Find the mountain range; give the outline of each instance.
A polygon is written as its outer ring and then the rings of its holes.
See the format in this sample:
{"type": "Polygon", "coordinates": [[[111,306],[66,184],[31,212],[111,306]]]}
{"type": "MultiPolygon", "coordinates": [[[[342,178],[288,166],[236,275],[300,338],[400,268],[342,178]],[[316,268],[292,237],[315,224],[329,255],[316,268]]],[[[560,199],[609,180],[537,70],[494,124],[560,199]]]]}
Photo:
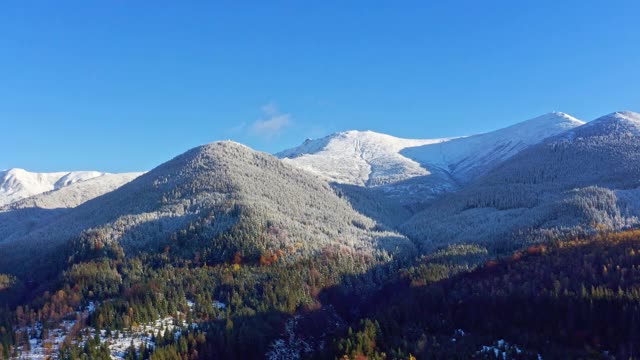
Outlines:
{"type": "Polygon", "coordinates": [[[19,202],[30,197],[30,201],[20,206],[34,206],[46,208],[59,207],[74,207],[87,200],[113,190],[140,175],[142,173],[129,173],[115,174],[92,171],[80,171],[45,173],[36,173],[17,168],[0,171],[0,207],[19,202]],[[59,191],[63,191],[64,195],[57,196],[59,191]]]}
{"type": "Polygon", "coordinates": [[[638,159],[640,152],[640,139],[637,135],[640,124],[640,115],[629,112],[619,112],[604,116],[586,124],[552,136],[537,144],[527,148],[495,166],[484,175],[458,191],[439,198],[423,210],[414,215],[401,226],[406,234],[430,243],[461,241],[489,242],[497,240],[524,239],[528,235],[562,231],[583,231],[598,226],[613,230],[637,225],[640,207],[638,201],[640,178],[638,159]]]}
{"type": "MultiPolygon", "coordinates": [[[[454,243],[510,241],[526,232],[531,239],[546,229],[554,231],[578,231],[597,223],[614,229],[636,225],[640,198],[635,189],[638,184],[635,161],[640,152],[638,145],[638,114],[630,112],[613,113],[586,124],[564,113],[554,112],[495,131],[477,135],[438,139],[404,139],[368,131],[347,131],[316,140],[307,140],[298,147],[280,152],[273,157],[231,142],[215,143],[194,149],[148,173],[114,174],[95,172],[31,173],[19,168],[1,172],[0,245],[6,249],[19,245],[37,251],[49,251],[74,239],[100,236],[100,241],[117,243],[131,249],[149,247],[141,238],[153,239],[155,246],[189,223],[216,220],[205,226],[211,235],[220,234],[239,221],[238,206],[254,221],[283,229],[289,241],[305,243],[302,248],[314,249],[336,237],[360,249],[393,248],[382,243],[388,240],[410,248],[406,235],[419,247],[427,249],[454,243]],[[315,201],[293,197],[286,199],[275,194],[296,195],[300,193],[312,195],[315,201]],[[299,185],[315,189],[310,193],[299,185]]],[[[20,257],[5,260],[9,265],[20,257]]]]}
{"type": "MultiPolygon", "coordinates": [[[[437,139],[404,139],[368,131],[344,131],[271,155],[228,140],[198,146],[146,172],[119,174],[95,172],[31,173],[17,168],[0,172],[0,301],[13,309],[0,311],[0,327],[8,322],[15,333],[9,337],[0,335],[0,344],[10,344],[17,355],[39,354],[52,343],[60,351],[90,351],[90,341],[118,343],[109,332],[117,331],[129,341],[163,351],[175,341],[182,354],[200,354],[205,358],[253,358],[257,356],[302,358],[311,353],[360,354],[368,346],[384,348],[395,358],[410,358],[410,353],[430,354],[431,349],[452,347],[441,359],[463,351],[455,345],[469,340],[474,347],[505,333],[545,351],[550,337],[536,334],[536,316],[517,309],[550,308],[554,315],[566,312],[565,299],[583,310],[572,312],[573,320],[580,318],[596,340],[586,340],[571,322],[553,328],[552,347],[562,354],[576,343],[583,356],[586,343],[599,348],[604,331],[596,315],[598,303],[582,301],[607,298],[606,309],[617,318],[638,307],[618,305],[636,296],[636,243],[640,221],[640,113],[616,112],[585,123],[564,113],[554,112],[485,134],[437,139]],[[151,328],[138,326],[175,313],[178,332],[148,335],[151,328]],[[505,307],[519,303],[495,329],[492,322],[505,307]],[[494,311],[489,319],[477,311],[479,305],[494,311]],[[513,320],[526,321],[527,334],[518,336],[522,329],[513,320]],[[69,319],[75,319],[85,331],[75,331],[69,319]],[[467,338],[460,326],[478,330],[467,338]],[[570,271],[562,267],[575,262],[583,265],[570,271]],[[69,344],[84,344],[84,349],[68,350],[69,344]],[[48,341],[45,328],[57,331],[48,341]],[[61,344],[65,333],[74,338],[61,344]],[[612,255],[623,264],[616,269],[612,255]],[[536,257],[548,251],[552,257],[536,257]],[[414,320],[423,328],[410,327],[414,320]]],[[[633,319],[619,337],[610,336],[603,342],[627,356],[627,344],[636,341],[633,319]]],[[[145,346],[135,349],[100,347],[113,358],[147,357],[145,346]]]]}
{"type": "MultiPolygon", "coordinates": [[[[18,255],[0,260],[0,268],[5,270],[33,259],[49,258],[69,241],[74,241],[106,248],[115,244],[127,253],[163,247],[179,230],[198,225],[198,238],[216,238],[231,231],[269,233],[261,237],[243,237],[243,243],[233,243],[221,253],[209,255],[212,263],[227,259],[232,248],[243,247],[257,253],[269,250],[288,251],[290,259],[303,258],[326,247],[334,246],[358,251],[372,256],[379,252],[389,254],[411,252],[414,246],[406,237],[376,225],[374,221],[354,211],[345,199],[341,199],[327,183],[304,171],[284,163],[272,156],[254,151],[241,144],[225,141],[197,147],[167,162],[112,191],[68,209],[46,209],[23,207],[30,203],[38,205],[45,202],[40,194],[36,199],[28,198],[9,205],[0,215],[0,250],[9,252],[19,246],[23,251],[24,257],[18,255]]],[[[67,188],[47,193],[49,199],[67,188]]]]}
{"type": "Polygon", "coordinates": [[[425,249],[432,249],[456,243],[479,243],[486,244],[507,243],[516,247],[540,237],[565,233],[581,233],[596,226],[617,229],[637,226],[640,213],[638,157],[640,153],[639,131],[640,115],[632,112],[616,112],[586,123],[564,113],[554,112],[495,131],[477,135],[447,139],[417,140],[400,139],[370,132],[350,132],[335,134],[277,154],[287,162],[325,178],[349,198],[354,208],[408,236],[425,249]]]}
{"type": "MultiPolygon", "coordinates": [[[[477,135],[437,139],[404,139],[368,131],[346,131],[315,140],[308,139],[300,146],[280,152],[274,155],[290,168],[299,168],[313,177],[332,185],[332,191],[346,198],[354,209],[384,226],[398,230],[416,239],[451,238],[466,238],[463,231],[452,230],[457,236],[437,232],[435,222],[450,229],[457,229],[441,218],[461,220],[468,224],[481,223],[480,229],[493,226],[494,221],[501,221],[498,232],[503,236],[526,226],[539,225],[542,219],[533,224],[534,217],[525,210],[544,205],[538,192],[543,187],[545,196],[551,196],[547,188],[566,195],[577,196],[579,188],[601,186],[595,191],[616,190],[625,215],[617,215],[616,219],[595,218],[612,226],[619,226],[633,220],[630,209],[634,208],[635,168],[631,156],[635,156],[638,114],[630,112],[613,113],[586,124],[565,113],[554,112],[498,130],[477,135]],[[528,222],[520,223],[515,213],[527,213],[528,222]],[[567,182],[566,186],[549,187],[551,173],[556,175],[550,183],[567,182]],[[539,179],[533,192],[532,186],[523,179],[539,179]]],[[[33,236],[29,234],[60,216],[69,209],[79,207],[78,212],[90,206],[78,206],[105,193],[105,198],[113,198],[112,191],[139,177],[142,173],[114,174],[96,172],[32,173],[19,169],[0,172],[0,199],[4,205],[0,210],[0,243],[33,236]]],[[[96,226],[97,221],[87,221],[83,219],[63,228],[67,231],[72,228],[84,229],[96,226]]],[[[487,240],[498,233],[479,230],[479,239],[487,240]]],[[[149,206],[135,194],[126,196],[140,203],[139,207],[149,206]]],[[[557,227],[576,223],[557,221],[548,224],[557,227]]],[[[132,204],[128,201],[116,206],[117,211],[132,204]]],[[[100,218],[106,216],[104,211],[100,211],[100,218]]],[[[557,200],[560,195],[554,193],[553,199],[557,200]]],[[[130,184],[116,194],[136,184],[130,184]]],[[[139,189],[151,188],[148,184],[139,189]]],[[[114,214],[109,221],[118,217],[114,214]]]]}
{"type": "Polygon", "coordinates": [[[466,182],[488,170],[491,166],[512,156],[520,151],[549,137],[581,125],[585,123],[566,114],[557,112],[548,114],[495,131],[478,135],[439,139],[403,139],[368,131],[350,131],[334,134],[318,140],[308,140],[298,147],[277,153],[277,157],[338,183],[357,185],[372,187],[391,184],[414,177],[436,174],[442,176],[441,181],[450,185],[466,182]]]}

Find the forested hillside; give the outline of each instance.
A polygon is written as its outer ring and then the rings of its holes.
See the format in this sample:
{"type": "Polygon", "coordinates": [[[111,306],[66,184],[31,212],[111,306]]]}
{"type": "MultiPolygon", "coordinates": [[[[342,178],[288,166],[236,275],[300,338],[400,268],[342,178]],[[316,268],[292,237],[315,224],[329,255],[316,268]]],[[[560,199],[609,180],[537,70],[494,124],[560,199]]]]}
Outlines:
{"type": "MultiPolygon", "coordinates": [[[[99,304],[84,321],[80,315],[73,315],[81,326],[64,333],[69,341],[58,349],[62,357],[73,358],[82,354],[110,354],[109,347],[93,340],[83,348],[72,345],[86,336],[82,328],[102,330],[105,335],[98,340],[106,344],[117,342],[120,335],[165,314],[172,314],[189,326],[178,335],[174,330],[159,331],[152,339],[155,350],[146,345],[130,346],[123,356],[155,359],[184,357],[197,358],[277,358],[293,356],[323,359],[343,358],[436,359],[495,359],[497,354],[503,359],[636,358],[640,329],[640,231],[632,230],[618,233],[603,231],[591,236],[561,240],[533,246],[496,258],[480,247],[467,245],[450,246],[403,267],[380,265],[352,275],[352,265],[363,262],[356,256],[326,251],[316,258],[289,265],[280,262],[277,256],[249,259],[239,255],[224,264],[210,266],[180,259],[170,250],[161,254],[149,254],[130,259],[106,257],[74,265],[64,276],[63,287],[54,294],[46,294],[30,305],[4,315],[6,323],[19,324],[18,330],[40,322],[55,331],[55,324],[75,308],[91,299],[99,304]],[[347,276],[326,277],[337,269],[347,276]],[[99,299],[112,299],[102,304],[99,299]]],[[[26,332],[19,331],[3,339],[4,349],[24,351],[26,332]]]]}
{"type": "MultiPolygon", "coordinates": [[[[290,249],[292,257],[297,258],[316,253],[328,245],[343,246],[371,254],[377,250],[393,252],[411,250],[412,245],[406,238],[377,227],[373,221],[355,212],[345,200],[338,197],[329,185],[307,173],[284,164],[275,158],[232,142],[222,142],[199,147],[175,158],[116,190],[81,205],[49,221],[39,224],[25,234],[19,232],[4,238],[0,245],[0,250],[13,252],[12,257],[0,259],[0,270],[17,273],[28,269],[13,266],[34,259],[38,265],[52,251],[58,252],[71,239],[84,246],[109,248],[112,244],[122,247],[127,253],[165,246],[174,233],[198,227],[198,237],[203,240],[213,239],[238,222],[241,217],[269,230],[269,235],[247,239],[242,246],[267,250],[290,249]]],[[[229,254],[211,253],[211,260],[219,261],[229,254]]]]}
{"type": "MultiPolygon", "coordinates": [[[[158,167],[119,189],[70,210],[21,237],[9,238],[2,243],[3,249],[13,249],[12,256],[0,260],[6,276],[0,298],[13,309],[7,313],[13,327],[3,346],[16,354],[57,353],[72,357],[80,353],[117,354],[119,350],[98,345],[123,332],[142,334],[140,328],[171,315],[183,330],[188,326],[199,334],[221,334],[220,343],[206,342],[210,352],[222,357],[256,356],[265,354],[271,341],[280,334],[282,324],[296,312],[319,308],[317,297],[322,288],[339,284],[345,275],[363,274],[376,266],[392,266],[414,253],[414,247],[408,239],[359,214],[326,183],[273,157],[232,142],[219,142],[193,149],[158,167]],[[83,350],[73,344],[88,343],[83,350]]],[[[159,346],[164,343],[157,334],[147,342],[159,346]]],[[[362,283],[363,288],[376,287],[374,281],[362,283]]]]}
{"type": "Polygon", "coordinates": [[[414,266],[399,271],[384,289],[359,305],[360,315],[351,319],[352,326],[335,340],[331,353],[338,357],[346,354],[349,358],[394,358],[409,358],[410,354],[420,359],[466,359],[473,358],[538,359],[596,358],[623,359],[638,358],[640,333],[640,231],[635,230],[616,233],[601,232],[597,235],[533,246],[494,260],[486,260],[472,247],[451,248],[446,252],[424,258],[414,266]],[[467,264],[479,262],[478,267],[469,272],[467,264]]]}
{"type": "Polygon", "coordinates": [[[484,176],[455,193],[440,198],[401,226],[401,230],[427,247],[453,242],[474,242],[491,243],[520,241],[515,246],[525,246],[521,241],[545,238],[547,232],[568,234],[588,232],[596,224],[613,229],[621,229],[638,224],[638,208],[635,200],[640,177],[638,157],[640,153],[640,138],[637,130],[640,125],[640,115],[627,112],[610,114],[528,148],[500,164],[484,176]]]}

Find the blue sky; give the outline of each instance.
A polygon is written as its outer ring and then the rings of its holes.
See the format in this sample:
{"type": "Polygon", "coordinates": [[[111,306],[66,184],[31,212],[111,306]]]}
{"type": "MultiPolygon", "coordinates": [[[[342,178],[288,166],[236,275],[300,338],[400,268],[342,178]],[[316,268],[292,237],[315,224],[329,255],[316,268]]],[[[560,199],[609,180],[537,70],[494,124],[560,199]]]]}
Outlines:
{"type": "Polygon", "coordinates": [[[33,171],[76,170],[131,171],[148,169],[194,146],[219,139],[234,139],[261,151],[274,152],[332,132],[351,129],[372,130],[403,137],[439,137],[469,134],[496,129],[551,111],[565,111],[586,121],[615,110],[640,110],[640,21],[640,1],[410,1],[396,2],[354,1],[227,2],[137,1],[60,1],[5,1],[0,6],[0,168],[21,167],[33,171]]]}

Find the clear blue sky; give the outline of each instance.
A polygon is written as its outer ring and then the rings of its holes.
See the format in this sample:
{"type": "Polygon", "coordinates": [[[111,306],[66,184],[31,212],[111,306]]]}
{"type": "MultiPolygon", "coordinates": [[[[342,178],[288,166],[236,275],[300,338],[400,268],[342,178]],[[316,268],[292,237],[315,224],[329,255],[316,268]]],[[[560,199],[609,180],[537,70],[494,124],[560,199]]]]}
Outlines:
{"type": "Polygon", "coordinates": [[[233,139],[269,153],[336,131],[354,129],[378,131],[404,137],[439,137],[469,134],[503,127],[551,111],[563,111],[585,120],[618,110],[640,110],[640,1],[616,1],[350,1],[232,2],[136,1],[15,1],[0,3],[0,168],[20,167],[35,171],[72,170],[134,171],[148,169],[194,146],[219,139],[233,139]]]}

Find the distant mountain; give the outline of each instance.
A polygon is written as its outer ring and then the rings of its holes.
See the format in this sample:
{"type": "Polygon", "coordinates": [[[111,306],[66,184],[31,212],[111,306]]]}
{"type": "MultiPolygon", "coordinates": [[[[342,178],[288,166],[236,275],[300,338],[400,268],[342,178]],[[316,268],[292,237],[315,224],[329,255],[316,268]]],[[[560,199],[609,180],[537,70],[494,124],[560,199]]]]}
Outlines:
{"type": "Polygon", "coordinates": [[[63,189],[76,184],[84,184],[76,187],[65,195],[58,196],[59,202],[36,201],[33,203],[43,207],[65,207],[74,206],[91,198],[114,189],[139,175],[141,173],[114,174],[92,171],[59,172],[49,173],[35,173],[21,169],[16,168],[0,172],[0,207],[32,196],[63,189]]]}
{"type": "Polygon", "coordinates": [[[403,231],[427,245],[434,245],[452,242],[482,242],[526,238],[525,234],[559,230],[570,231],[592,228],[597,225],[612,229],[618,229],[637,224],[640,211],[640,115],[632,112],[618,112],[604,116],[586,124],[566,131],[520,152],[496,166],[486,174],[457,192],[443,197],[413,217],[401,227],[403,231]]]}
{"type": "MultiPolygon", "coordinates": [[[[372,255],[377,252],[409,251],[413,245],[405,238],[377,227],[374,221],[355,212],[346,200],[340,198],[329,185],[313,175],[290,166],[269,155],[256,152],[242,145],[231,142],[218,142],[195,148],[163,164],[115,190],[86,202],[28,230],[4,237],[0,243],[0,252],[19,249],[28,251],[29,258],[64,245],[71,240],[84,244],[103,244],[105,248],[112,244],[122,247],[127,253],[158,248],[170,242],[170,236],[180,230],[197,227],[197,238],[209,242],[221,234],[232,230],[247,233],[241,243],[233,242],[233,246],[259,249],[295,249],[293,257],[303,257],[329,246],[343,247],[372,255]]],[[[20,255],[7,262],[0,258],[0,267],[7,271],[20,255]]],[[[211,254],[211,262],[229,254],[211,254]]]]}
{"type": "Polygon", "coordinates": [[[585,123],[567,114],[559,112],[554,112],[501,129],[487,133],[453,139],[451,141],[402,149],[401,154],[419,163],[425,168],[432,171],[436,168],[449,173],[452,178],[459,182],[467,182],[484,173],[500,162],[507,159],[530,146],[556,135],[584,124],[585,123]]]}
{"type": "Polygon", "coordinates": [[[543,184],[563,189],[587,186],[599,186],[613,188],[634,188],[640,185],[640,114],[629,112],[617,112],[602,117],[550,139],[518,157],[497,167],[493,173],[485,179],[485,183],[500,184],[543,184]]]}
{"type": "Polygon", "coordinates": [[[316,140],[307,140],[298,147],[277,153],[276,156],[294,165],[338,183],[365,186],[387,185],[419,176],[426,176],[434,173],[438,174],[441,182],[466,181],[485,172],[494,165],[512,156],[522,150],[547,138],[584,124],[584,123],[564,113],[554,112],[492,132],[465,137],[438,139],[404,139],[368,131],[350,131],[338,133],[316,140]]]}
{"type": "Polygon", "coordinates": [[[448,139],[404,139],[369,131],[348,131],[333,134],[317,140],[307,140],[298,147],[280,152],[275,155],[287,162],[321,176],[333,182],[366,186],[374,186],[392,183],[416,176],[426,175],[430,173],[414,161],[400,154],[401,150],[412,147],[443,142],[448,139]]]}
{"type": "Polygon", "coordinates": [[[30,196],[10,203],[0,207],[0,212],[8,210],[30,208],[54,209],[57,208],[73,208],[89,200],[114,190],[136,178],[143,173],[127,173],[113,174],[107,173],[82,181],[78,181],[62,187],[49,191],[30,196]]]}
{"type": "Polygon", "coordinates": [[[318,140],[308,140],[301,146],[276,154],[283,160],[333,182],[350,200],[357,210],[391,225],[397,225],[443,193],[455,192],[469,182],[485,173],[500,163],[523,150],[548,138],[579,126],[584,123],[564,113],[554,112],[495,131],[466,137],[424,140],[401,139],[368,131],[364,132],[352,131],[334,134],[318,140]]]}
{"type": "Polygon", "coordinates": [[[138,177],[142,173],[134,173],[112,174],[106,173],[86,180],[74,182],[56,189],[34,195],[0,206],[0,243],[5,240],[21,236],[36,228],[54,220],[71,209],[87,201],[112,191],[138,177]]]}

